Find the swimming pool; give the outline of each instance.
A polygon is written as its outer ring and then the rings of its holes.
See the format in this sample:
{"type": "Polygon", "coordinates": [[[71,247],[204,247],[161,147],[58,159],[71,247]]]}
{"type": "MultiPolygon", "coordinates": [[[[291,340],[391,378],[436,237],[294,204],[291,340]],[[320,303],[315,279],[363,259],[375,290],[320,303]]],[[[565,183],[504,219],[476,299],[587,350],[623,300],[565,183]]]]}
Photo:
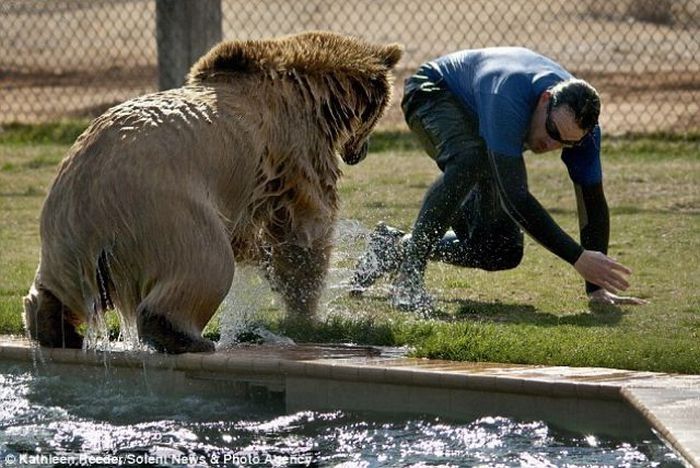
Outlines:
{"type": "Polygon", "coordinates": [[[112,367],[90,367],[0,362],[0,462],[48,465],[78,463],[97,465],[205,466],[209,465],[284,466],[426,466],[682,466],[681,462],[650,430],[626,440],[599,435],[571,432],[537,419],[523,420],[495,415],[469,420],[441,417],[340,410],[287,410],[283,395],[273,392],[243,394],[225,385],[213,386],[207,382],[194,382],[184,385],[168,373],[119,369],[112,367]]]}

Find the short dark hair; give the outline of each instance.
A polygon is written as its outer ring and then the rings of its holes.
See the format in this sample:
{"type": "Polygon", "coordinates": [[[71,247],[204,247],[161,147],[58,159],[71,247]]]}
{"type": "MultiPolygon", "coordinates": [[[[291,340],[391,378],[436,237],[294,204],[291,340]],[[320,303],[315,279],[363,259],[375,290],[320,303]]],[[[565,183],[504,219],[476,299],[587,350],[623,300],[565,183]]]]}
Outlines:
{"type": "Polygon", "coordinates": [[[566,105],[573,112],[575,120],[580,128],[588,132],[594,128],[598,123],[600,111],[600,97],[596,89],[584,80],[574,78],[559,83],[548,90],[550,91],[551,97],[549,105],[551,110],[566,105]]]}

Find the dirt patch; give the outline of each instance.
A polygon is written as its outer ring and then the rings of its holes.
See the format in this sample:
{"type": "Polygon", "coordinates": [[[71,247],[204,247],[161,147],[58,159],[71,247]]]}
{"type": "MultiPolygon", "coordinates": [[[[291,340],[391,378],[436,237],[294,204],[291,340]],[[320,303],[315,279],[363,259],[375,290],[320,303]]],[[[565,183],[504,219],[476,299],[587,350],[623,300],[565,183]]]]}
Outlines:
{"type": "MultiPolygon", "coordinates": [[[[373,41],[403,43],[406,50],[396,82],[397,99],[382,123],[383,127],[404,127],[398,105],[403,80],[422,62],[453,50],[498,45],[520,45],[530,47],[558,60],[576,75],[590,81],[601,93],[604,101],[602,123],[608,133],[651,131],[699,131],[700,97],[700,0],[673,0],[669,18],[662,18],[661,3],[644,0],[562,2],[541,2],[534,0],[495,3],[489,0],[439,0],[432,2],[405,0],[343,2],[339,0],[281,0],[266,8],[259,3],[240,0],[223,0],[224,37],[245,39],[267,37],[313,29],[327,29],[359,35],[373,41]]],[[[45,121],[67,116],[94,115],[113,104],[157,89],[157,62],[154,1],[148,0],[4,0],[0,6],[0,91],[2,95],[0,123],[15,121],[45,121]]]]}

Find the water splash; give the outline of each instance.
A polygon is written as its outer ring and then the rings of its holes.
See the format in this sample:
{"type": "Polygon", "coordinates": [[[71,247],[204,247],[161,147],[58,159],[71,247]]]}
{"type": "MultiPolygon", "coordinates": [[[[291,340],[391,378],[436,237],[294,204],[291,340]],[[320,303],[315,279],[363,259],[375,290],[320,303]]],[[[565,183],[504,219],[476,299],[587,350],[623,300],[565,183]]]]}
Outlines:
{"type": "MultiPolygon", "coordinates": [[[[272,333],[263,324],[265,311],[277,310],[284,314],[284,306],[278,295],[272,291],[267,281],[256,267],[244,266],[237,268],[231,290],[225,299],[219,311],[220,340],[217,347],[224,349],[245,342],[267,343],[287,345],[293,343],[292,339],[272,333]]],[[[364,248],[369,232],[358,220],[342,220],[337,223],[333,240],[333,248],[330,267],[319,303],[317,318],[322,321],[327,320],[332,314],[342,314],[344,310],[333,305],[338,299],[347,295],[355,261],[364,248]]]]}
{"type": "MultiPolygon", "coordinates": [[[[248,266],[237,266],[231,290],[222,303],[219,310],[220,339],[217,348],[224,349],[245,342],[266,343],[286,345],[295,343],[289,338],[275,334],[264,326],[265,312],[278,311],[284,315],[284,307],[278,295],[272,291],[267,281],[256,267],[248,266]]],[[[335,305],[340,298],[347,296],[354,267],[358,257],[364,250],[371,231],[357,220],[341,220],[337,223],[333,239],[333,248],[330,268],[327,275],[325,286],[320,299],[317,318],[322,321],[328,320],[332,315],[345,315],[345,309],[335,305]]],[[[86,329],[85,336],[84,349],[107,351],[126,350],[147,350],[146,346],[139,341],[136,324],[128,320],[118,311],[114,311],[119,321],[119,333],[115,340],[104,313],[94,313],[86,329]]],[[[352,318],[358,318],[355,312],[352,318]]]]}
{"type": "Polygon", "coordinates": [[[149,348],[139,340],[137,327],[134,321],[128,319],[117,309],[105,313],[103,312],[97,312],[92,314],[86,328],[84,336],[83,349],[108,352],[115,351],[144,351],[149,348]],[[116,338],[110,329],[108,317],[117,319],[119,323],[119,329],[116,338]]]}
{"type": "Polygon", "coordinates": [[[371,232],[361,223],[357,220],[339,220],[336,225],[333,240],[333,250],[325,287],[321,297],[318,315],[319,320],[326,320],[333,314],[344,314],[344,309],[336,307],[334,304],[339,298],[347,296],[357,260],[366,247],[367,241],[371,232]]]}
{"type": "Polygon", "coordinates": [[[293,344],[292,339],[274,334],[262,325],[262,310],[279,307],[279,299],[272,291],[268,283],[257,268],[250,266],[244,266],[237,268],[231,289],[221,305],[219,312],[220,339],[217,345],[217,349],[224,349],[245,342],[284,344],[293,344]]]}

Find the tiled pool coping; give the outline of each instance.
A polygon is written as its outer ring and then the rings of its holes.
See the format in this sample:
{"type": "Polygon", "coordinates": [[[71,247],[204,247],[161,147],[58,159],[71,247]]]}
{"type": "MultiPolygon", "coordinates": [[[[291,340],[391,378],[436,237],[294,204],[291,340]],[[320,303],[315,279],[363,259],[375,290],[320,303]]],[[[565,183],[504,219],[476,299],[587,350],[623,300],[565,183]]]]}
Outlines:
{"type": "MultiPolygon", "coordinates": [[[[370,383],[376,392],[401,386],[426,390],[416,397],[421,404],[431,404],[423,401],[439,389],[446,401],[454,399],[449,392],[460,392],[460,398],[467,394],[481,395],[485,392],[540,397],[552,399],[573,399],[606,402],[626,402],[638,411],[674,448],[691,466],[700,467],[700,375],[680,375],[601,368],[584,368],[453,362],[407,358],[388,353],[376,354],[370,348],[302,345],[286,346],[242,346],[207,354],[187,354],[175,356],[140,352],[107,352],[38,348],[23,340],[1,338],[0,343],[0,360],[32,361],[86,365],[109,365],[115,367],[185,372],[194,375],[244,375],[267,379],[269,385],[290,393],[308,383],[318,388],[318,382],[370,383]]],[[[339,388],[351,394],[354,390],[348,385],[331,387],[314,389],[316,394],[313,398],[323,397],[323,392],[333,392],[334,397],[343,398],[338,392],[339,388]]],[[[514,404],[521,405],[523,400],[513,400],[514,404]]],[[[443,411],[451,411],[449,404],[443,411]]],[[[453,405],[466,404],[453,401],[453,405]]]]}

